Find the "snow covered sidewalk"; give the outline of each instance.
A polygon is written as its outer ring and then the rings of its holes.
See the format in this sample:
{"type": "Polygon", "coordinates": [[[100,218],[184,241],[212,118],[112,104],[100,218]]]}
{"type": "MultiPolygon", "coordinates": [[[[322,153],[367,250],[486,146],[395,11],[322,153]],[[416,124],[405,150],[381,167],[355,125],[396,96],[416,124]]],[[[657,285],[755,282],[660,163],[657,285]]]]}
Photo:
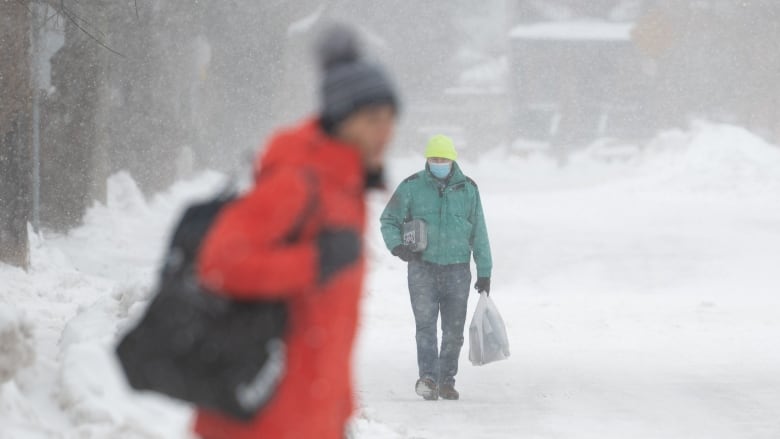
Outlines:
{"type": "MultiPolygon", "coordinates": [[[[543,162],[514,161],[462,166],[480,184],[494,253],[494,298],[508,325],[513,357],[504,362],[474,368],[463,352],[459,377],[460,401],[423,402],[412,392],[416,371],[413,319],[406,287],[405,270],[402,263],[379,256],[372,270],[358,360],[365,416],[389,425],[400,437],[421,438],[730,438],[780,438],[780,348],[780,149],[769,146],[744,131],[728,127],[702,126],[688,133],[666,133],[631,163],[604,165],[580,155],[564,170],[543,162]]],[[[413,171],[421,161],[399,164],[397,179],[413,171]]]]}
{"type": "MultiPolygon", "coordinates": [[[[413,393],[416,370],[413,321],[406,285],[405,267],[382,247],[377,218],[389,195],[372,195],[369,249],[372,258],[355,369],[362,408],[353,427],[356,438],[715,438],[774,439],[780,436],[780,348],[780,269],[780,151],[737,128],[705,125],[688,132],[666,133],[639,156],[625,163],[604,164],[583,154],[561,169],[543,159],[519,160],[496,154],[462,166],[481,186],[496,264],[493,297],[507,322],[513,355],[509,360],[481,367],[470,366],[464,349],[458,383],[461,401],[424,402],[413,393]]],[[[145,201],[127,174],[111,177],[108,205],[91,208],[84,225],[65,236],[47,236],[34,242],[31,272],[0,265],[0,381],[16,372],[15,378],[0,385],[0,439],[57,438],[189,438],[190,411],[167,400],[130,393],[119,375],[111,352],[118,333],[142,311],[173,222],[186,202],[217,190],[223,177],[210,172],[145,201]]],[[[422,158],[395,160],[392,178],[396,183],[422,166],[422,158]]]]}

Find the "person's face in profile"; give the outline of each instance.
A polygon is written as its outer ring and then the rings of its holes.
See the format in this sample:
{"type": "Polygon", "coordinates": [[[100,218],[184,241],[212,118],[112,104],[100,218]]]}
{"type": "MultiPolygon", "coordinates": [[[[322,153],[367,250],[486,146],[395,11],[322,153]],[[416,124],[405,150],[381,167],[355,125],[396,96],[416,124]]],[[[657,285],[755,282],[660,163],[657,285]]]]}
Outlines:
{"type": "Polygon", "coordinates": [[[382,168],[387,147],[393,136],[396,119],[395,109],[390,105],[370,105],[354,113],[341,124],[337,132],[337,138],[356,147],[360,151],[366,170],[375,171],[382,168]]]}

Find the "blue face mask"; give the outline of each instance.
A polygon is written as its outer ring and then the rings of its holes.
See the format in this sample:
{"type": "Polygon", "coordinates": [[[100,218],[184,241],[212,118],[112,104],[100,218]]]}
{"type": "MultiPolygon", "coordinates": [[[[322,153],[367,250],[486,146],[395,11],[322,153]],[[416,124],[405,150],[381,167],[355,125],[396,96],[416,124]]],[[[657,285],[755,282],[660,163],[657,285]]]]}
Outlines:
{"type": "Polygon", "coordinates": [[[445,179],[450,173],[452,169],[452,162],[446,163],[430,163],[429,161],[428,165],[431,172],[436,178],[441,179],[445,179]]]}

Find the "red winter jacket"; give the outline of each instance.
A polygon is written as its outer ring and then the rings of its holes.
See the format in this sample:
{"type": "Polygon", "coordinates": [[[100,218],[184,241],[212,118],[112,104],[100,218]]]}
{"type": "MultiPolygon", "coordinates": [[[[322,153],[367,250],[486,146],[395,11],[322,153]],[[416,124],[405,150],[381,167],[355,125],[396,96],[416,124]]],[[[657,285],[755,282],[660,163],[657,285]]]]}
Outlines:
{"type": "Polygon", "coordinates": [[[364,170],[358,151],[326,135],[314,120],[273,136],[257,168],[255,187],[249,193],[224,209],[205,240],[199,259],[199,274],[204,284],[234,297],[247,298],[283,298],[289,301],[289,319],[286,373],[272,399],[252,422],[241,423],[204,410],[198,411],[195,429],[205,439],[292,439],[342,439],[353,408],[351,363],[364,271],[363,257],[322,283],[317,282],[319,269],[316,236],[325,228],[352,229],[362,236],[365,221],[364,170]],[[284,242],[294,228],[301,226],[303,231],[300,239],[294,243],[284,242]]]}

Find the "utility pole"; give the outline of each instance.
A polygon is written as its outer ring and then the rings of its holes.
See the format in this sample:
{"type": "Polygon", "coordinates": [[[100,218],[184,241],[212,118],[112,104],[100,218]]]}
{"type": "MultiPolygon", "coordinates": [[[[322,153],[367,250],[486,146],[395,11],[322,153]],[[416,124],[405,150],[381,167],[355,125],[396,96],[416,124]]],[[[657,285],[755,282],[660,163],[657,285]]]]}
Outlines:
{"type": "Polygon", "coordinates": [[[30,49],[30,76],[32,92],[32,225],[35,233],[39,233],[40,227],[40,205],[41,179],[40,170],[41,166],[40,153],[41,142],[40,129],[41,110],[40,101],[41,91],[40,80],[41,49],[43,28],[45,20],[41,19],[41,5],[31,4],[30,49]]]}
{"type": "Polygon", "coordinates": [[[0,0],[0,263],[7,263],[25,268],[29,265],[29,245],[27,231],[31,208],[30,198],[31,184],[31,96],[30,39],[31,25],[28,10],[23,3],[12,0],[0,0]]]}

